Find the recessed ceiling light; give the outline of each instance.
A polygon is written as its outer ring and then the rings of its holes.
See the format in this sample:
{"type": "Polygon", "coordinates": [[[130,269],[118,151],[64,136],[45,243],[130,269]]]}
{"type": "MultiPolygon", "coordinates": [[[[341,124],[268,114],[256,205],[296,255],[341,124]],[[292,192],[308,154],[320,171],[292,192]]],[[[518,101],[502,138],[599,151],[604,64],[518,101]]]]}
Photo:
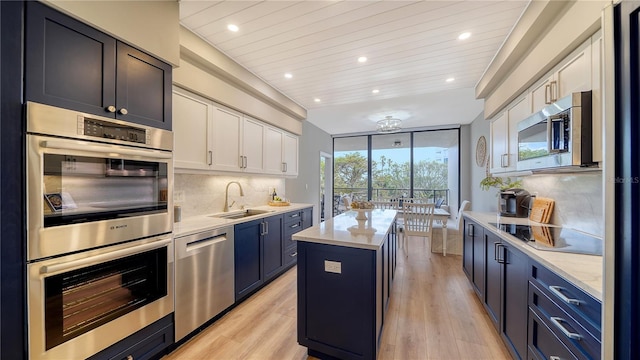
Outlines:
{"type": "Polygon", "coordinates": [[[239,31],[239,27],[238,26],[233,24],[229,24],[227,27],[227,29],[233,32],[235,32],[239,31]]]}
{"type": "Polygon", "coordinates": [[[285,73],[284,76],[285,78],[290,79],[294,76],[290,73],[285,73]]]}
{"type": "Polygon", "coordinates": [[[367,57],[363,56],[362,56],[358,58],[358,62],[363,63],[367,61],[367,57]]]}
{"type": "Polygon", "coordinates": [[[321,99],[317,98],[314,98],[314,101],[317,103],[321,102],[321,99]]]}
{"type": "Polygon", "coordinates": [[[448,78],[447,77],[446,82],[452,82],[456,79],[452,77],[448,78]]]}
{"type": "Polygon", "coordinates": [[[379,89],[373,89],[372,92],[374,94],[378,94],[379,93],[379,89]]]}
{"type": "Polygon", "coordinates": [[[458,37],[459,40],[463,40],[468,39],[471,35],[471,33],[469,32],[463,32],[465,33],[461,33],[458,37]]]}

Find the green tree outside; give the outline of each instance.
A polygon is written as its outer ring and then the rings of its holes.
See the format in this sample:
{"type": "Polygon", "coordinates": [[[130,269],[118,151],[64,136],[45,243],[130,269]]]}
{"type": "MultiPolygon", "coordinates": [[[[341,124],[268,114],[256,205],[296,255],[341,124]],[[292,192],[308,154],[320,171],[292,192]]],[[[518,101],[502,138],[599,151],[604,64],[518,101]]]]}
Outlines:
{"type": "MultiPolygon", "coordinates": [[[[367,190],[367,158],[358,152],[352,152],[334,158],[334,187],[338,189],[367,190]]],[[[382,155],[378,161],[372,160],[372,189],[410,189],[410,162],[398,163],[382,155]]],[[[448,164],[436,161],[426,161],[422,160],[414,164],[414,189],[444,190],[448,189],[448,164]]],[[[401,190],[378,190],[377,193],[380,198],[389,198],[403,195],[401,190]]],[[[432,197],[433,193],[415,193],[415,197],[432,197]]]]}

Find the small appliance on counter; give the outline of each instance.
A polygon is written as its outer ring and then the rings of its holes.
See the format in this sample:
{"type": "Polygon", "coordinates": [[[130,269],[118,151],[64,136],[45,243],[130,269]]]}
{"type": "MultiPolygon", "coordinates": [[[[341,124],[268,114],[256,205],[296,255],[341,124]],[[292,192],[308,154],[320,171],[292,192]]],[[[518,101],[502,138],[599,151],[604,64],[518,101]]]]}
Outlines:
{"type": "Polygon", "coordinates": [[[525,218],[529,216],[529,212],[531,196],[527,190],[516,188],[500,191],[499,206],[500,215],[507,217],[516,217],[525,218]]]}

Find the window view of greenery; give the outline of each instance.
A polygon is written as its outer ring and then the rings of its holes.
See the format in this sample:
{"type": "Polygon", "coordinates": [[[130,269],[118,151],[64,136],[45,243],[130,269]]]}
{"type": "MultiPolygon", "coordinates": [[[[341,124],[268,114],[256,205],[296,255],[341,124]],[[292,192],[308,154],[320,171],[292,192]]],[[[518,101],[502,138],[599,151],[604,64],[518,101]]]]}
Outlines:
{"type": "Polygon", "coordinates": [[[334,213],[337,214],[347,209],[348,202],[359,200],[384,200],[401,197],[410,197],[427,199],[432,202],[449,204],[450,184],[454,178],[457,185],[458,130],[446,130],[414,133],[414,148],[411,148],[411,133],[406,133],[371,136],[371,184],[368,184],[368,149],[366,136],[334,139],[334,213]],[[450,169],[449,156],[455,156],[455,169],[450,169]],[[411,161],[411,151],[413,151],[413,165],[411,161]],[[413,169],[413,187],[411,183],[413,169]],[[372,190],[369,197],[369,186],[372,190]],[[455,150],[452,154],[451,149],[455,150]]]}
{"type": "MultiPolygon", "coordinates": [[[[420,198],[427,198],[436,203],[441,202],[450,204],[449,194],[451,189],[450,182],[455,179],[449,177],[454,175],[457,182],[457,165],[454,169],[450,169],[450,155],[458,156],[458,130],[444,130],[442,131],[430,131],[415,133],[414,138],[413,156],[414,166],[413,172],[414,176],[414,190],[413,197],[420,198]]],[[[457,158],[451,163],[458,164],[457,158]]]]}
{"type": "Polygon", "coordinates": [[[371,198],[374,200],[385,200],[400,197],[409,197],[411,188],[411,161],[410,133],[403,133],[399,134],[379,135],[372,136],[372,194],[371,198]]]}

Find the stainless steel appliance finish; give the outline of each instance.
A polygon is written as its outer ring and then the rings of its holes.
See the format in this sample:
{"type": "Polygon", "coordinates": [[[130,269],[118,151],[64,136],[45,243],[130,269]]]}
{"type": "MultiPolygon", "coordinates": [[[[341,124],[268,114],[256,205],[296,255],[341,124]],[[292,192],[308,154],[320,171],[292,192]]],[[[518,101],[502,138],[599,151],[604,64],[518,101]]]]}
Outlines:
{"type": "Polygon", "coordinates": [[[27,219],[28,228],[27,261],[76,252],[135,239],[172,232],[173,222],[173,183],[172,132],[30,102],[27,106],[27,219]]]}
{"type": "Polygon", "coordinates": [[[117,342],[174,311],[173,278],[174,251],[171,235],[167,234],[69,255],[29,263],[27,267],[28,283],[28,317],[29,359],[84,359],[117,342]],[[149,264],[140,264],[139,258],[151,257],[149,264]]]}
{"type": "Polygon", "coordinates": [[[175,340],[179,340],[233,304],[235,299],[234,284],[234,226],[230,226],[187,236],[175,238],[176,266],[175,314],[175,340]]]}
{"type": "Polygon", "coordinates": [[[592,159],[592,91],[578,92],[561,99],[518,123],[518,157],[517,170],[530,170],[575,167],[591,167],[596,165],[592,159]]]}

